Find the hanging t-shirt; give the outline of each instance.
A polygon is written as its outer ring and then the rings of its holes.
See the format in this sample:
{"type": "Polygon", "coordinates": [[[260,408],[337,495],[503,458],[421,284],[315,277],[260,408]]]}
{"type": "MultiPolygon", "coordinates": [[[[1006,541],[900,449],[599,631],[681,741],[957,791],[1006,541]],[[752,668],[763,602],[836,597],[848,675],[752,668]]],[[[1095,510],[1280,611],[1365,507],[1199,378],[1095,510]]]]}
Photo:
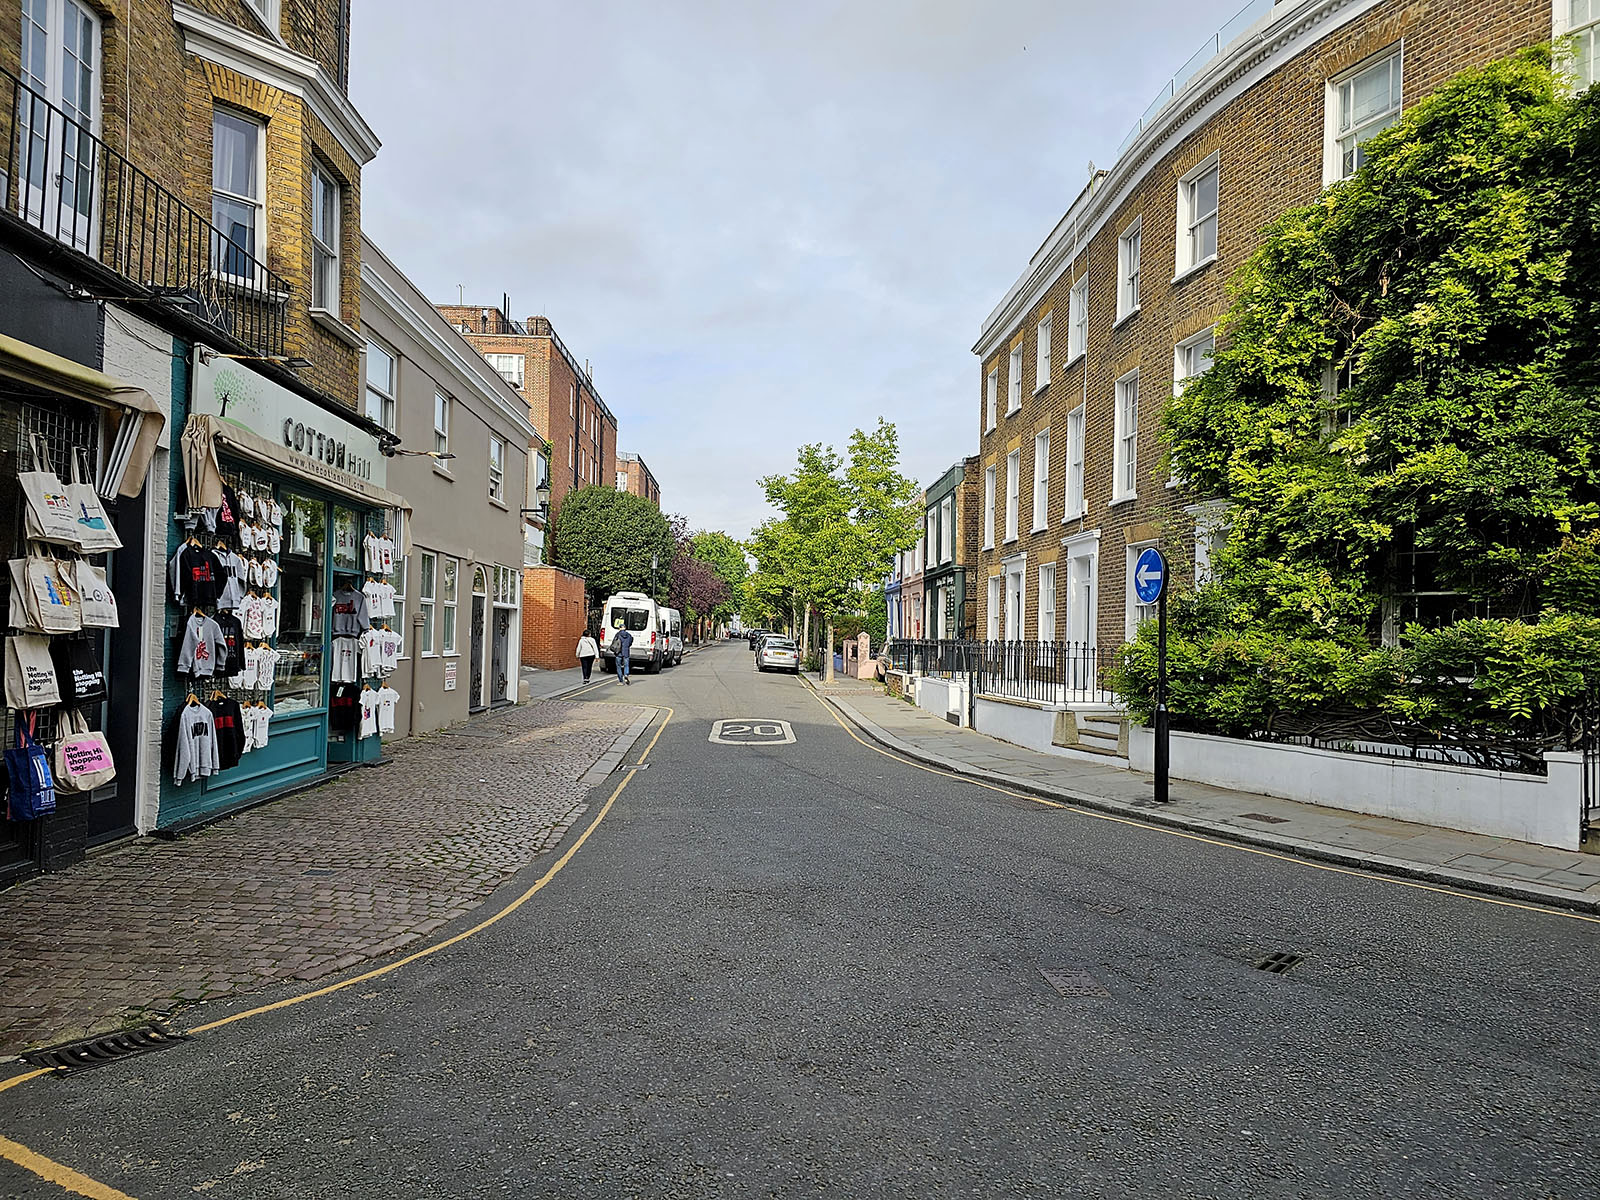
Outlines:
{"type": "Polygon", "coordinates": [[[386,675],[396,670],[398,665],[398,661],[403,651],[402,636],[395,630],[386,628],[382,630],[380,661],[382,668],[381,673],[386,675]]]}
{"type": "Polygon", "coordinates": [[[181,605],[201,607],[214,607],[225,585],[223,564],[215,552],[204,547],[184,543],[169,562],[169,580],[174,601],[181,605]]]}
{"type": "Polygon", "coordinates": [[[235,675],[244,670],[244,652],[246,641],[240,621],[233,615],[227,612],[220,612],[214,620],[221,632],[225,649],[225,659],[219,661],[216,673],[220,674],[235,675]]]}
{"type": "Polygon", "coordinates": [[[228,698],[210,700],[206,705],[213,717],[219,770],[227,770],[237,765],[245,749],[244,724],[241,707],[237,701],[228,698]]]}
{"type": "Polygon", "coordinates": [[[241,670],[229,678],[229,687],[240,690],[255,690],[259,676],[260,658],[260,649],[253,645],[246,644],[242,651],[243,664],[241,670]]]}
{"type": "Polygon", "coordinates": [[[386,685],[377,692],[378,716],[378,733],[394,733],[396,713],[401,696],[397,691],[386,685]]]}
{"type": "Polygon", "coordinates": [[[272,559],[265,559],[261,565],[262,586],[269,590],[274,590],[277,586],[280,576],[280,569],[276,561],[272,559]]]}
{"type": "Polygon", "coordinates": [[[379,570],[381,574],[387,575],[393,573],[396,559],[395,543],[390,539],[380,538],[380,561],[379,570]]]}
{"type": "Polygon", "coordinates": [[[255,742],[256,748],[264,748],[268,743],[270,732],[270,724],[273,714],[273,710],[263,705],[254,707],[249,710],[253,715],[255,727],[255,742]]]}
{"type": "Polygon", "coordinates": [[[336,636],[358,637],[364,633],[371,623],[365,596],[360,590],[346,584],[333,594],[332,633],[336,636]]]}
{"type": "Polygon", "coordinates": [[[363,570],[368,573],[378,573],[380,569],[380,555],[378,549],[378,536],[369,532],[363,539],[362,543],[363,555],[363,570]]]}
{"type": "Polygon", "coordinates": [[[257,640],[266,636],[266,616],[262,597],[247,594],[240,603],[237,614],[247,639],[257,640]]]}
{"type": "Polygon", "coordinates": [[[239,514],[245,518],[255,519],[257,508],[255,500],[249,492],[242,491],[237,494],[239,514]]]}
{"type": "Polygon", "coordinates": [[[382,658],[382,634],[380,630],[373,629],[364,634],[360,640],[361,676],[365,678],[383,674],[384,670],[382,658]]]}
{"type": "Polygon", "coordinates": [[[257,690],[264,692],[270,691],[274,685],[276,668],[280,660],[284,657],[282,653],[263,643],[259,648],[260,661],[257,684],[257,690]]]}
{"type": "Polygon", "coordinates": [[[264,630],[264,636],[273,638],[277,635],[279,626],[280,606],[279,601],[271,596],[262,596],[259,601],[263,616],[264,630]]]}
{"type": "Polygon", "coordinates": [[[377,717],[377,701],[378,693],[369,687],[364,687],[360,695],[360,724],[358,736],[363,739],[378,734],[377,717]]]}
{"type": "Polygon", "coordinates": [[[338,683],[333,686],[330,693],[329,720],[330,729],[335,732],[349,732],[357,727],[360,709],[360,691],[354,683],[338,683]]]}
{"type": "Polygon", "coordinates": [[[359,642],[357,638],[343,637],[335,637],[332,642],[332,653],[330,678],[332,682],[354,683],[358,677],[357,671],[359,642]]]}

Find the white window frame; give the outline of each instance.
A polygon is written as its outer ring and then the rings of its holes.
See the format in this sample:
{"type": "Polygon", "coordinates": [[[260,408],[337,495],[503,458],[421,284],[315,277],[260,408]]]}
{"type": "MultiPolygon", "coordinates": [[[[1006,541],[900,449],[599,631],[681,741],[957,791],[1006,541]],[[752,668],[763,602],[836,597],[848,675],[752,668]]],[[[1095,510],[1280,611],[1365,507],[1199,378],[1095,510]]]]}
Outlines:
{"type": "MultiPolygon", "coordinates": [[[[19,177],[18,207],[39,227],[51,229],[59,240],[91,255],[99,251],[99,222],[92,220],[96,198],[94,146],[77,136],[64,136],[59,119],[24,103],[15,111],[14,149],[19,177]]],[[[102,134],[104,29],[102,15],[84,0],[47,0],[43,27],[26,11],[20,13],[21,40],[18,70],[23,83],[61,110],[76,125],[96,137],[102,134]],[[80,106],[81,79],[66,79],[69,59],[89,75],[88,111],[80,106]],[[43,32],[43,63],[32,62],[28,25],[43,32]],[[86,49],[76,38],[79,20],[87,23],[90,44],[86,49]],[[68,27],[74,27],[73,43],[69,49],[68,27]]],[[[0,171],[0,195],[4,195],[7,177],[0,171]]]]}
{"type": "Polygon", "coordinates": [[[281,40],[280,25],[281,0],[245,0],[246,5],[275,39],[281,40]]]}
{"type": "Polygon", "coordinates": [[[1154,540],[1128,544],[1126,552],[1125,587],[1125,640],[1132,642],[1140,625],[1157,617],[1157,603],[1144,604],[1139,600],[1135,588],[1135,564],[1143,551],[1156,545],[1154,540]]]}
{"type": "Polygon", "coordinates": [[[995,507],[997,499],[997,468],[993,465],[988,465],[985,470],[984,515],[984,550],[991,550],[995,549],[995,507]]]}
{"type": "Polygon", "coordinates": [[[489,482],[489,496],[493,500],[504,504],[505,457],[506,445],[504,440],[491,433],[489,440],[488,472],[489,482]]]}
{"type": "Polygon", "coordinates": [[[1041,642],[1054,642],[1056,638],[1056,563],[1040,565],[1038,575],[1038,604],[1036,622],[1037,640],[1041,642]]]}
{"type": "Polygon", "coordinates": [[[1215,351],[1215,324],[1177,343],[1174,348],[1174,394],[1181,394],[1187,382],[1209,371],[1211,363],[1211,356],[1206,356],[1205,364],[1197,370],[1194,360],[1194,351],[1208,342],[1215,351]]]}
{"type": "Polygon", "coordinates": [[[430,551],[419,551],[419,610],[424,617],[417,651],[420,657],[438,657],[435,635],[438,582],[438,555],[430,551]]]}
{"type": "MultiPolygon", "coordinates": [[[[249,254],[258,266],[266,262],[268,245],[266,190],[266,123],[256,115],[219,103],[213,103],[213,138],[215,138],[218,117],[225,117],[253,127],[255,132],[256,188],[259,195],[252,197],[219,188],[216,181],[214,163],[212,173],[213,223],[216,223],[215,202],[218,197],[254,208],[253,245],[249,248],[239,247],[240,252],[249,254]]],[[[229,254],[228,247],[235,245],[218,225],[221,244],[217,247],[215,268],[222,276],[253,285],[256,280],[228,272],[225,268],[229,254]]]]}
{"type": "Polygon", "coordinates": [[[406,608],[407,581],[409,576],[409,564],[402,551],[406,543],[405,510],[393,510],[393,540],[395,547],[395,570],[387,581],[395,589],[393,598],[396,615],[395,620],[401,626],[401,652],[398,657],[403,660],[409,657],[412,651],[408,635],[406,634],[408,614],[406,608]]]}
{"type": "Polygon", "coordinates": [[[994,431],[997,424],[999,370],[997,366],[988,373],[986,380],[986,432],[994,431]]]}
{"type": "Polygon", "coordinates": [[[1213,153],[1179,180],[1177,191],[1177,224],[1175,281],[1216,261],[1220,246],[1220,153],[1213,153]],[[1206,177],[1213,174],[1217,176],[1217,195],[1215,206],[1205,213],[1196,211],[1199,184],[1206,177]],[[1210,223],[1212,247],[1209,253],[1202,254],[1197,240],[1201,230],[1210,223]]]}
{"type": "Polygon", "coordinates": [[[1042,391],[1048,387],[1051,379],[1051,367],[1050,363],[1053,311],[1044,315],[1036,328],[1036,371],[1035,392],[1042,391]]]}
{"type": "Polygon", "coordinates": [[[1141,306],[1142,258],[1142,217],[1136,218],[1118,237],[1118,259],[1117,320],[1119,324],[1137,314],[1141,306]]]}
{"type": "Polygon", "coordinates": [[[1194,580],[1196,587],[1204,586],[1212,578],[1212,558],[1225,545],[1231,525],[1231,502],[1221,499],[1187,506],[1182,510],[1195,521],[1195,553],[1194,580]]]}
{"type": "Polygon", "coordinates": [[[1081,518],[1087,511],[1085,496],[1085,458],[1086,404],[1080,403],[1067,416],[1066,476],[1064,521],[1070,521],[1081,518]]]}
{"type": "Polygon", "coordinates": [[[1099,613],[1098,572],[1098,558],[1101,530],[1094,529],[1062,539],[1061,557],[1067,562],[1064,641],[1090,647],[1097,645],[1099,613]]]}
{"type": "Polygon", "coordinates": [[[1005,541],[1009,543],[1017,540],[1019,536],[1020,470],[1020,449],[1008,452],[1007,459],[1005,541]]]}
{"type": "Polygon", "coordinates": [[[1031,531],[1038,532],[1048,527],[1048,499],[1050,432],[1048,428],[1035,434],[1034,443],[1033,508],[1031,531]]]}
{"type": "Polygon", "coordinates": [[[1088,322],[1088,301],[1089,277],[1086,271],[1081,279],[1073,285],[1069,293],[1069,321],[1068,366],[1086,354],[1088,322]]]}
{"type": "Polygon", "coordinates": [[[459,560],[452,556],[440,556],[438,586],[440,625],[439,647],[442,657],[459,657],[459,651],[456,645],[457,612],[460,593],[460,581],[461,565],[459,560]],[[449,598],[446,588],[447,576],[453,584],[453,598],[449,598]]]}
{"type": "Polygon", "coordinates": [[[369,333],[366,339],[364,378],[366,401],[366,415],[390,432],[397,432],[399,356],[396,352],[369,333]],[[389,361],[389,381],[387,389],[374,384],[372,376],[375,355],[389,361]]]}
{"type": "Polygon", "coordinates": [[[1023,640],[1025,632],[1026,592],[1026,554],[1020,554],[1004,562],[1004,640],[1010,642],[1023,640]]]}
{"type": "Polygon", "coordinates": [[[1404,46],[1403,39],[1329,79],[1326,90],[1325,111],[1325,160],[1324,185],[1328,186],[1352,176],[1359,167],[1345,172],[1343,140],[1354,139],[1353,145],[1358,146],[1370,136],[1398,120],[1403,111],[1404,71],[1404,46]],[[1392,61],[1398,73],[1402,100],[1383,112],[1367,119],[1347,130],[1342,128],[1343,116],[1343,89],[1358,77],[1392,61]]]}
{"type": "Polygon", "coordinates": [[[1115,386],[1113,505],[1133,500],[1137,498],[1139,371],[1135,369],[1118,379],[1115,386]]]}
{"type": "Polygon", "coordinates": [[[940,503],[940,562],[947,564],[954,561],[953,547],[954,543],[953,521],[954,496],[947,496],[940,503]]]}
{"type": "Polygon", "coordinates": [[[312,211],[310,225],[312,252],[311,308],[338,317],[340,310],[341,279],[340,274],[340,251],[343,190],[340,181],[320,163],[313,160],[311,174],[311,197],[312,211]],[[325,227],[319,237],[318,225],[324,214],[324,195],[331,195],[331,209],[327,214],[331,220],[331,230],[325,227]]]}
{"type": "MultiPolygon", "coordinates": [[[[435,454],[449,454],[449,433],[453,400],[447,393],[435,388],[433,424],[435,454]]],[[[447,463],[435,458],[435,467],[448,470],[447,463]]]]}
{"type": "Polygon", "coordinates": [[[1600,0],[1582,0],[1588,4],[1587,19],[1574,21],[1573,7],[1579,0],[1554,0],[1553,36],[1557,39],[1572,38],[1570,48],[1560,53],[1556,66],[1574,75],[1577,89],[1582,90],[1593,84],[1600,75],[1600,28],[1600,0]]]}
{"type": "Polygon", "coordinates": [[[1000,636],[1000,612],[1003,601],[1004,577],[1003,573],[989,576],[987,587],[986,633],[988,641],[998,641],[1000,636]]]}
{"type": "Polygon", "coordinates": [[[519,391],[523,390],[525,381],[525,355],[518,353],[486,353],[484,357],[495,372],[511,386],[519,391]]]}
{"type": "Polygon", "coordinates": [[[1023,348],[1020,343],[1010,352],[1009,361],[1008,386],[1008,406],[1006,412],[1008,418],[1021,410],[1023,397],[1022,377],[1023,355],[1023,348]]]}

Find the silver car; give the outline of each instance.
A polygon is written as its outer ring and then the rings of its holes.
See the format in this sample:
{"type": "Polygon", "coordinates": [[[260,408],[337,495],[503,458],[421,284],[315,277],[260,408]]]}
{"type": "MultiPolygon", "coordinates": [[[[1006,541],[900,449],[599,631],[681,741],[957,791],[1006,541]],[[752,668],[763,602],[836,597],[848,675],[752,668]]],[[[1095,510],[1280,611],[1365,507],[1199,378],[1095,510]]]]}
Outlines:
{"type": "Polygon", "coordinates": [[[767,636],[763,640],[756,657],[758,669],[763,672],[771,669],[788,671],[798,675],[801,666],[800,653],[796,643],[789,637],[767,636]]]}

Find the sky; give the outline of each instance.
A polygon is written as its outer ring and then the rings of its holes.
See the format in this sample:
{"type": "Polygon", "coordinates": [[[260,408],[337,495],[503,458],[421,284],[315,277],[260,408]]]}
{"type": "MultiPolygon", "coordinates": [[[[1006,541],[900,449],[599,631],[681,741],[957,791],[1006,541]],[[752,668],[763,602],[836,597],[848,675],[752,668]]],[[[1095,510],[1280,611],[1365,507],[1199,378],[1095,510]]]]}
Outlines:
{"type": "Polygon", "coordinates": [[[509,292],[513,318],[547,315],[619,420],[619,449],[640,454],[660,481],[664,509],[741,538],[769,514],[758,479],[792,469],[798,446],[814,441],[844,449],[852,431],[885,418],[898,427],[904,471],[925,485],[978,446],[981,372],[971,349],[983,322],[1087,181],[1090,161],[1109,168],[1118,144],[1172,74],[1243,2],[1141,0],[1136,11],[1102,0],[867,0],[785,3],[756,0],[458,0],[444,20],[437,0],[366,0],[353,6],[351,96],[384,145],[362,178],[362,229],[435,301],[497,304],[509,292]]]}

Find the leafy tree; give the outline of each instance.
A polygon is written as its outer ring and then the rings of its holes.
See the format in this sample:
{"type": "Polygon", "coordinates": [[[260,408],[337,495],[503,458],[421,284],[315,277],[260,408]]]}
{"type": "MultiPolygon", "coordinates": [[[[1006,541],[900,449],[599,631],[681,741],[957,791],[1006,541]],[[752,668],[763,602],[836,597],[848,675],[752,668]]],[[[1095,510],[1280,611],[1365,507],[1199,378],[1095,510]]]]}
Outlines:
{"type": "MultiPolygon", "coordinates": [[[[1208,585],[1172,604],[1169,638],[1174,709],[1241,733],[1337,710],[1383,711],[1439,719],[1439,702],[1418,703],[1439,647],[1449,644],[1460,675],[1477,678],[1476,692],[1526,711],[1561,700],[1574,678],[1548,663],[1587,661],[1600,620],[1600,275],[1600,90],[1570,97],[1541,49],[1462,73],[1367,144],[1368,165],[1314,203],[1286,214],[1233,281],[1212,370],[1188,383],[1166,411],[1172,466],[1196,493],[1229,498],[1231,529],[1208,585]],[[1433,614],[1448,630],[1403,629],[1399,651],[1384,626],[1420,569],[1434,581],[1427,590],[1456,593],[1453,610],[1433,614]],[[1538,662],[1504,651],[1539,643],[1538,662]]],[[[1130,648],[1121,684],[1137,706],[1147,703],[1154,667],[1151,629],[1130,648]]]]}
{"type": "Polygon", "coordinates": [[[696,560],[709,566],[727,587],[727,597],[706,614],[718,622],[725,622],[742,609],[744,584],[749,571],[749,567],[744,546],[725,532],[717,531],[703,531],[694,535],[690,543],[689,553],[696,560]]]}
{"type": "Polygon", "coordinates": [[[652,555],[659,561],[655,582],[658,599],[665,599],[664,583],[669,580],[675,545],[667,518],[648,499],[604,486],[588,486],[570,491],[563,497],[553,524],[549,550],[552,563],[584,578],[591,609],[611,594],[622,591],[652,592],[652,555]]]}

